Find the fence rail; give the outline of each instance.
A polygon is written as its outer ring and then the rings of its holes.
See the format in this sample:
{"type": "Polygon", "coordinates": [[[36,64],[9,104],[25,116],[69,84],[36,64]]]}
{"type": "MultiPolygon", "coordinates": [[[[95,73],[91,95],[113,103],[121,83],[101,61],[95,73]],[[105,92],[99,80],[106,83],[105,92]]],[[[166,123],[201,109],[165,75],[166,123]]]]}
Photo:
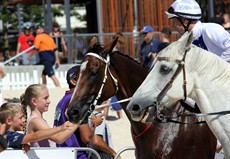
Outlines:
{"type": "Polygon", "coordinates": [[[53,148],[49,147],[47,148],[31,148],[29,152],[25,153],[22,150],[8,149],[0,153],[0,159],[77,159],[77,152],[82,151],[86,151],[95,154],[98,159],[102,159],[101,158],[97,152],[94,149],[85,147],[78,148],[74,147],[68,148],[53,148]]]}
{"type": "MultiPolygon", "coordinates": [[[[105,45],[112,41],[112,38],[115,33],[100,33],[102,34],[96,33],[76,33],[72,34],[65,34],[61,35],[67,40],[67,39],[71,39],[71,48],[68,48],[68,58],[71,58],[72,63],[80,63],[82,60],[88,47],[89,43],[92,38],[93,37],[97,37],[101,43],[105,45]]],[[[119,50],[124,53],[132,57],[133,58],[138,58],[138,54],[139,52],[140,46],[143,40],[143,36],[138,32],[121,32],[124,34],[125,38],[125,45],[119,50]]],[[[176,41],[179,37],[178,32],[177,32],[172,31],[171,41],[176,41]]],[[[5,61],[14,56],[15,56],[15,52],[10,54],[9,56],[7,55],[6,57],[7,52],[3,53],[5,58],[4,59],[5,61]]],[[[155,38],[159,38],[160,32],[154,32],[155,38]]],[[[17,59],[13,58],[15,59],[8,64],[10,65],[14,65],[14,62],[17,62],[17,59]]]]}
{"type": "MultiPolygon", "coordinates": [[[[43,65],[39,65],[23,66],[19,65],[21,66],[8,66],[2,67],[6,75],[5,76],[3,79],[0,79],[0,89],[3,90],[13,90],[24,89],[28,87],[29,85],[34,84],[41,84],[42,82],[41,76],[43,68],[43,65]]],[[[68,70],[68,69],[77,64],[63,64],[57,69],[55,69],[55,74],[57,77],[60,83],[61,87],[66,88],[68,87],[66,80],[66,73],[68,70]]],[[[50,88],[55,88],[55,85],[54,85],[52,80],[48,77],[47,78],[47,87],[50,88]]]]}

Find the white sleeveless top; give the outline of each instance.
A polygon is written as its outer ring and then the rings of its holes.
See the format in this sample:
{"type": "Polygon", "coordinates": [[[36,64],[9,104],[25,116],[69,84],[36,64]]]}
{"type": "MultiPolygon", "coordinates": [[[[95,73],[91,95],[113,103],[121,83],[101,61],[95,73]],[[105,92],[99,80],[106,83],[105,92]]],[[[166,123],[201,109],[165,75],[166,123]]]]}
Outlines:
{"type": "MultiPolygon", "coordinates": [[[[43,139],[45,140],[41,140],[36,142],[32,142],[30,143],[31,147],[56,147],[56,143],[48,139],[43,139]]],[[[30,117],[27,121],[26,132],[27,134],[30,133],[28,128],[30,121],[34,118],[36,118],[36,116],[32,116],[34,115],[30,116],[30,117]]],[[[48,126],[48,124],[44,119],[44,123],[48,126]]]]}

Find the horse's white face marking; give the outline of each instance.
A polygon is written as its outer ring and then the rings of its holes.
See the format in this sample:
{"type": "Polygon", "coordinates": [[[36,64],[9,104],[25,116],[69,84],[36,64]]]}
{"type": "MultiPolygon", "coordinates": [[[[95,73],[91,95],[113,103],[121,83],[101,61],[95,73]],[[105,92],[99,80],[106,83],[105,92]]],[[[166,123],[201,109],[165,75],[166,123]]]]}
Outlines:
{"type": "MultiPolygon", "coordinates": [[[[79,83],[80,79],[81,81],[82,74],[86,68],[87,66],[88,61],[86,61],[82,63],[80,69],[79,77],[77,81],[76,87],[75,87],[73,95],[74,94],[75,94],[78,89],[79,83]]],[[[72,96],[70,102],[71,102],[74,96],[72,96]]]]}

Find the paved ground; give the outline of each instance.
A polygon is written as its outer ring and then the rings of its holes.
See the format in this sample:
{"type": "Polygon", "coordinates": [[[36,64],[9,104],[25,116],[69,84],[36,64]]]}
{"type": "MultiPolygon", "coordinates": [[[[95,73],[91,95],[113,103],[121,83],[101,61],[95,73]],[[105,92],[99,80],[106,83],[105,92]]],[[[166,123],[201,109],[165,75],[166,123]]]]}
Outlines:
{"type": "MultiPolygon", "coordinates": [[[[118,120],[116,117],[116,113],[117,112],[109,110],[109,118],[112,119],[107,121],[107,122],[112,132],[112,138],[115,150],[118,151],[122,149],[127,146],[133,146],[133,143],[131,138],[130,129],[130,124],[128,120],[125,115],[124,113],[123,118],[118,120]]],[[[53,124],[54,113],[55,107],[63,95],[66,89],[67,88],[52,88],[54,89],[49,89],[51,103],[48,112],[44,114],[44,118],[45,118],[51,127],[53,124]]],[[[5,90],[2,92],[3,98],[20,98],[20,95],[25,91],[23,90],[5,90]]],[[[134,159],[134,151],[130,150],[131,151],[126,151],[121,154],[122,159],[134,159]]]]}

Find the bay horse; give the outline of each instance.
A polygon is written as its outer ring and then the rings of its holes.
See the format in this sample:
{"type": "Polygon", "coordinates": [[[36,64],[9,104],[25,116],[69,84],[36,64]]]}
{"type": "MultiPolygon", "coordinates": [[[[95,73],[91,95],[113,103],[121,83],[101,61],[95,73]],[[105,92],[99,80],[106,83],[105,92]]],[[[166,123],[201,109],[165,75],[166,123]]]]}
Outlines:
{"type": "Polygon", "coordinates": [[[178,100],[185,99],[188,97],[192,98],[197,104],[205,120],[215,136],[220,142],[224,149],[226,159],[230,159],[230,104],[230,64],[214,54],[204,50],[192,44],[193,37],[192,33],[186,32],[179,40],[172,43],[166,48],[159,53],[152,69],[144,81],[134,94],[127,108],[132,115],[132,119],[139,122],[145,115],[145,110],[151,107],[160,110],[171,105],[173,103],[178,100]]]}
{"type": "MultiPolygon", "coordinates": [[[[68,114],[70,121],[78,122],[80,117],[81,119],[87,110],[92,109],[93,104],[101,104],[101,103],[114,95],[116,95],[119,100],[131,97],[138,87],[148,74],[148,70],[143,67],[136,61],[130,57],[119,52],[112,52],[112,49],[116,41],[115,40],[110,49],[104,49],[99,45],[95,45],[93,51],[95,53],[88,53],[83,60],[80,68],[80,72],[76,87],[68,109],[68,114]]],[[[132,120],[130,115],[126,109],[126,104],[122,102],[122,107],[128,118],[131,125],[131,133],[133,141],[136,147],[135,153],[136,159],[145,159],[149,158],[160,159],[209,159],[214,158],[215,153],[216,141],[215,137],[209,129],[206,124],[179,124],[175,122],[159,123],[156,120],[147,124],[141,122],[132,120]]],[[[170,107],[175,111],[165,111],[166,114],[171,115],[180,112],[180,113],[187,112],[178,102],[170,107]]],[[[188,123],[198,122],[196,118],[181,117],[177,122],[188,123]]]]}

